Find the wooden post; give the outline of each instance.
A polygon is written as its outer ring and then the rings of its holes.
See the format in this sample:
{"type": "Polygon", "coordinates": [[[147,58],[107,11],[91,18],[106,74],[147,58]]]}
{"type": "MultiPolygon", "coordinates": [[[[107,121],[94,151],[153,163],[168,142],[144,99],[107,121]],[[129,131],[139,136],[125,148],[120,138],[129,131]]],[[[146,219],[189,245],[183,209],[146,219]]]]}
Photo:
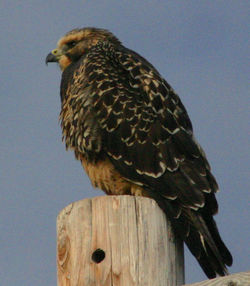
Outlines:
{"type": "Polygon", "coordinates": [[[249,286],[250,284],[250,271],[246,272],[241,272],[234,274],[226,276],[200,282],[199,282],[192,284],[186,284],[182,286],[187,286],[249,286]]]}
{"type": "Polygon", "coordinates": [[[61,211],[57,219],[57,255],[58,277],[58,286],[143,286],[178,286],[184,284],[184,271],[183,244],[175,239],[171,227],[164,214],[154,200],[142,197],[124,196],[103,196],[90,199],[85,199],[71,204],[61,211]]]}

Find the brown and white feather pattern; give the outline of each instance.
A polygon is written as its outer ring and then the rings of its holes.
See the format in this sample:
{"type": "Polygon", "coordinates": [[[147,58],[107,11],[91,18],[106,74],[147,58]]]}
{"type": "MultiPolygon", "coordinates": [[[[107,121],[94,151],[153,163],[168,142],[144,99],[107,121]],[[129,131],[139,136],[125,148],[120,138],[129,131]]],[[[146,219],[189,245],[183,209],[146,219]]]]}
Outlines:
{"type": "Polygon", "coordinates": [[[86,52],[63,71],[61,86],[62,111],[60,117],[66,147],[74,150],[77,159],[80,159],[93,184],[109,194],[136,194],[144,195],[154,198],[166,213],[178,234],[183,238],[207,275],[214,278],[216,274],[223,275],[227,272],[225,264],[231,265],[232,261],[231,255],[220,238],[213,216],[218,210],[215,194],[218,189],[217,183],[210,171],[210,167],[203,151],[194,138],[191,123],[185,108],[180,99],[171,87],[148,61],[136,53],[124,47],[118,41],[111,41],[104,38],[88,48],[86,52]]]}

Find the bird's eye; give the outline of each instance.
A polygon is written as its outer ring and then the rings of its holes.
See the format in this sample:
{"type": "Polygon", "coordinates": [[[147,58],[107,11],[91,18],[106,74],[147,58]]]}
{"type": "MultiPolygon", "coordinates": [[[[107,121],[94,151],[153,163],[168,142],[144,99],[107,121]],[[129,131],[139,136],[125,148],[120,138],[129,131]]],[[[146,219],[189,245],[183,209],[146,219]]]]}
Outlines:
{"type": "Polygon", "coordinates": [[[69,48],[73,48],[76,44],[76,41],[71,41],[67,43],[67,44],[69,48]]]}

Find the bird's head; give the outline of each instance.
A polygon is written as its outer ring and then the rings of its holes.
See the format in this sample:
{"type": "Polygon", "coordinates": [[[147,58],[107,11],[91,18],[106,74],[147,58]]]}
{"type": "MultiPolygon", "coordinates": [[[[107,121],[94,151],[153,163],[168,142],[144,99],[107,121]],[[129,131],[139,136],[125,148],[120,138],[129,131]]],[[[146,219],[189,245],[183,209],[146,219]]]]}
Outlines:
{"type": "Polygon", "coordinates": [[[49,62],[55,62],[59,63],[61,70],[63,70],[69,65],[73,62],[78,60],[82,56],[86,54],[90,48],[97,44],[100,41],[109,41],[115,44],[120,44],[120,41],[110,32],[108,30],[95,28],[85,28],[81,29],[75,29],[67,33],[59,40],[57,44],[57,48],[53,50],[47,55],[46,60],[46,64],[49,62]]]}

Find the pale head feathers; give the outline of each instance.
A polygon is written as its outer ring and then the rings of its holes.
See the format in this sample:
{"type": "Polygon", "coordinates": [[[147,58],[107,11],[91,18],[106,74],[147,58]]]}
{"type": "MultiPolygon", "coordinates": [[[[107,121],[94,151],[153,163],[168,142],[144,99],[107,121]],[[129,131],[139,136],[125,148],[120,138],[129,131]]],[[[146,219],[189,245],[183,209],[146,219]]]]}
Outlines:
{"type": "Polygon", "coordinates": [[[121,44],[121,42],[110,32],[108,30],[88,27],[89,28],[74,29],[65,34],[57,43],[57,48],[52,52],[56,53],[58,60],[57,60],[61,69],[63,70],[74,61],[78,60],[82,56],[87,53],[89,49],[93,46],[95,46],[98,42],[103,41],[108,41],[115,45],[121,44]]]}
{"type": "Polygon", "coordinates": [[[106,40],[111,42],[115,44],[121,44],[121,42],[109,31],[105,29],[94,28],[92,27],[88,27],[86,28],[80,28],[82,29],[77,28],[72,30],[68,32],[59,40],[57,44],[58,48],[59,48],[68,43],[74,41],[78,42],[84,40],[92,40],[94,44],[101,40],[106,40]]]}

